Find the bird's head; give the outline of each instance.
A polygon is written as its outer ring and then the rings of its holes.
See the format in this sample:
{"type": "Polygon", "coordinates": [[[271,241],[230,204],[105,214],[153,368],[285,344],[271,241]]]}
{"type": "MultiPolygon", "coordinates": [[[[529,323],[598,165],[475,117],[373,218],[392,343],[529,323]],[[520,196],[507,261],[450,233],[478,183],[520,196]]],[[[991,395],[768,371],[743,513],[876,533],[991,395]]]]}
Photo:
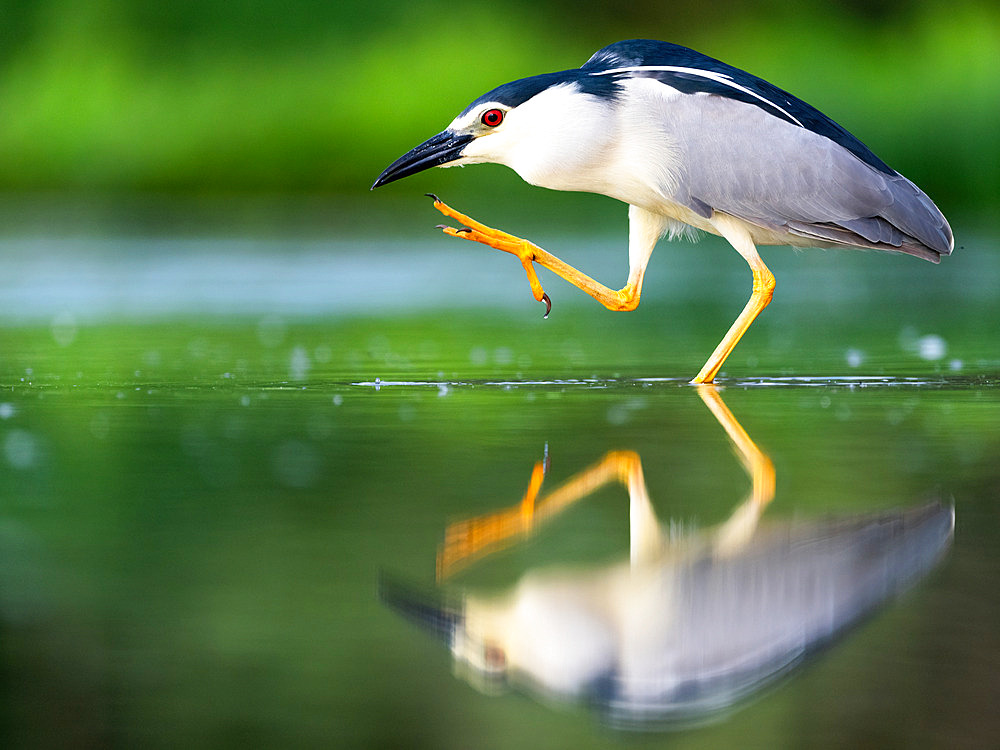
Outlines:
{"type": "Polygon", "coordinates": [[[594,78],[576,69],[526,78],[503,85],[476,99],[457,116],[446,129],[422,143],[392,163],[375,181],[374,188],[435,166],[448,167],[479,163],[497,163],[511,167],[528,183],[559,189],[588,189],[584,184],[577,185],[595,166],[612,141],[615,111],[612,102],[617,91],[616,80],[610,77],[594,78]]]}

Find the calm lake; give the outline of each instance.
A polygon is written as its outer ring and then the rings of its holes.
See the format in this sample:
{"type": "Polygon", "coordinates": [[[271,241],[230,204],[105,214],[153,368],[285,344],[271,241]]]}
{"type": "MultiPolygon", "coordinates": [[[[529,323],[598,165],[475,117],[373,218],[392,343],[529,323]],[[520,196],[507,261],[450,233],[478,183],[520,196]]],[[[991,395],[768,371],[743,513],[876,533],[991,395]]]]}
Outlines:
{"type": "MultiPolygon", "coordinates": [[[[613,315],[550,274],[539,274],[554,303],[549,320],[531,298],[517,261],[484,248],[440,239],[58,236],[33,233],[0,239],[0,743],[5,747],[636,747],[997,747],[1000,737],[995,701],[1000,685],[1000,247],[970,240],[939,266],[875,253],[763,250],[778,282],[775,299],[730,357],[715,389],[687,385],[746,300],[750,281],[743,261],[718,240],[660,245],[653,259],[639,311],[613,315]]],[[[621,237],[550,239],[547,247],[611,286],[622,282],[627,260],[621,237]]]]}

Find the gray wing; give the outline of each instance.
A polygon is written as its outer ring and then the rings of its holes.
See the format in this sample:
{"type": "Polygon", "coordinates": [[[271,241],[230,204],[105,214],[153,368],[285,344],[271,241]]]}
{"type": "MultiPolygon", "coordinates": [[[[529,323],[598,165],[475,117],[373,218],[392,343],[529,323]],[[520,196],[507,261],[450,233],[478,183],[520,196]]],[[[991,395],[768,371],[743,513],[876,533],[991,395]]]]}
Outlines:
{"type": "Polygon", "coordinates": [[[682,157],[682,175],[675,201],[707,216],[713,208],[786,236],[797,244],[811,241],[902,252],[938,262],[941,255],[949,255],[953,245],[952,232],[944,216],[923,192],[899,173],[886,174],[868,165],[842,146],[810,130],[775,117],[760,108],[736,100],[706,94],[682,95],[670,103],[666,123],[682,157]]]}
{"type": "Polygon", "coordinates": [[[954,523],[953,508],[932,503],[908,509],[839,519],[764,524],[737,555],[720,559],[701,557],[665,565],[661,592],[675,605],[650,642],[636,655],[636,668],[618,677],[617,692],[610,695],[619,714],[648,719],[690,716],[718,710],[746,697],[783,673],[798,660],[825,647],[853,625],[926,575],[940,561],[951,542],[954,523]]]}

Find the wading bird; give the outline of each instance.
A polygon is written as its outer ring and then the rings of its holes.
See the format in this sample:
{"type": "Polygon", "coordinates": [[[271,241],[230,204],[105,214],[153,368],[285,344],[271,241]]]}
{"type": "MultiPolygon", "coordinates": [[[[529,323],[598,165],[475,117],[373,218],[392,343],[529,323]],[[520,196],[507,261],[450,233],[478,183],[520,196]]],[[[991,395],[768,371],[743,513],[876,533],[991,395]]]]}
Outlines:
{"type": "Polygon", "coordinates": [[[663,235],[681,235],[688,226],[724,237],[748,263],[754,276],[750,301],[692,382],[712,382],[729,353],[772,297],[775,279],[758,254],[756,245],[779,244],[807,247],[856,247],[900,252],[935,262],[953,251],[953,234],[943,214],[919,188],[890,167],[841,126],[811,106],[762,79],[683,46],[651,40],[629,40],[604,47],[580,68],[525,78],[501,86],[477,98],[444,129],[394,162],[374,182],[372,189],[431,167],[487,163],[506,164],[530,184],[552,189],[600,193],[629,204],[629,275],[625,287],[615,292],[528,241],[484,225],[452,209],[433,196],[436,209],[466,226],[441,228],[447,233],[515,254],[524,266],[535,299],[552,306],[533,269],[534,262],[555,272],[612,310],[634,310],[639,302],[644,273],[654,247],[663,235]]]}

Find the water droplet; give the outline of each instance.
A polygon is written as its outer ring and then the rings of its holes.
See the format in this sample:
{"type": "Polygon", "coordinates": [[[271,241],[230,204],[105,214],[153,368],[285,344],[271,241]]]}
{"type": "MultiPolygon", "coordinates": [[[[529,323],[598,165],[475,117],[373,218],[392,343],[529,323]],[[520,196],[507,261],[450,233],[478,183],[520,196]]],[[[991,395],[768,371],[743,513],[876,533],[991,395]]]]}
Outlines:
{"type": "Polygon", "coordinates": [[[629,411],[622,405],[615,405],[608,409],[607,416],[608,423],[615,425],[622,425],[629,419],[629,411]]]}
{"type": "Polygon", "coordinates": [[[4,441],[4,454],[9,464],[15,468],[20,469],[30,468],[36,463],[38,456],[38,442],[34,435],[24,430],[14,429],[7,434],[4,441]]]}
{"type": "Polygon", "coordinates": [[[304,347],[298,346],[293,349],[289,366],[289,375],[292,381],[301,381],[306,379],[311,368],[311,364],[309,356],[304,347]]]}
{"type": "Polygon", "coordinates": [[[920,357],[925,360],[934,361],[942,359],[947,352],[947,345],[943,338],[937,335],[931,334],[920,338],[918,342],[918,352],[920,357]]]}

